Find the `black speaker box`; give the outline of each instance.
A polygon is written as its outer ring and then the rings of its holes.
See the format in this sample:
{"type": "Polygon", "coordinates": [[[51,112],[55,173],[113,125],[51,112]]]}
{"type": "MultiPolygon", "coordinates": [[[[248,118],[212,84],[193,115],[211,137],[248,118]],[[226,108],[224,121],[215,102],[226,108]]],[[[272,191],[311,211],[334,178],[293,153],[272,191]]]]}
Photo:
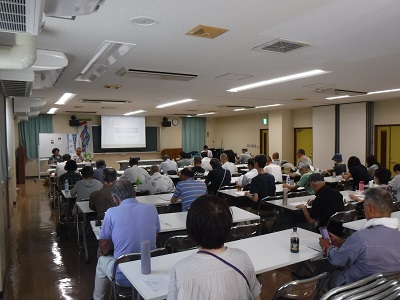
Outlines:
{"type": "Polygon", "coordinates": [[[163,121],[162,123],[162,127],[171,127],[171,121],[163,121]]]}
{"type": "Polygon", "coordinates": [[[69,126],[79,126],[79,122],[80,123],[78,119],[72,120],[74,119],[70,119],[69,122],[69,126]]]}

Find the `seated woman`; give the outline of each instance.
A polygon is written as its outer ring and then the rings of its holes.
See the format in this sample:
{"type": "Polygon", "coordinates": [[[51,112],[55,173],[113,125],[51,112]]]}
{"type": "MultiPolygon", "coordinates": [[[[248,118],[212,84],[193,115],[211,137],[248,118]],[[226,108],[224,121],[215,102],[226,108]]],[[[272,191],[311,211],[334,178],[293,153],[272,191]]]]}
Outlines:
{"type": "Polygon", "coordinates": [[[68,180],[69,186],[74,186],[78,181],[82,179],[81,173],[77,172],[77,164],[74,160],[70,160],[68,161],[67,161],[64,168],[67,172],[63,174],[59,177],[59,184],[62,190],[64,187],[65,180],[68,180]]]}
{"type": "Polygon", "coordinates": [[[372,180],[374,179],[374,175],[376,170],[381,167],[380,163],[378,162],[376,157],[373,155],[368,155],[366,158],[366,163],[368,171],[370,175],[370,179],[372,180]]]}
{"type": "MultiPolygon", "coordinates": [[[[375,171],[374,182],[376,184],[381,188],[387,189],[392,195],[393,198],[394,196],[394,194],[392,189],[388,184],[389,181],[391,176],[391,172],[388,169],[380,167],[375,171]]],[[[360,198],[353,194],[349,196],[350,198],[351,199],[355,201],[361,201],[365,198],[360,199],[360,198]]]]}
{"type": "Polygon", "coordinates": [[[226,201],[216,196],[204,195],[195,200],[192,204],[187,216],[186,225],[188,234],[196,243],[200,251],[178,262],[170,273],[170,283],[168,295],[168,299],[227,299],[231,300],[248,299],[260,299],[261,289],[256,277],[254,268],[248,255],[241,250],[224,246],[224,242],[228,239],[232,223],[232,214],[226,201]]]}
{"type": "Polygon", "coordinates": [[[342,176],[344,180],[349,180],[347,179],[353,178],[353,190],[359,189],[358,188],[360,181],[363,181],[365,185],[368,184],[369,180],[369,174],[367,168],[361,164],[360,159],[355,156],[351,156],[348,160],[347,167],[348,165],[349,172],[346,174],[343,173],[342,176]]]}

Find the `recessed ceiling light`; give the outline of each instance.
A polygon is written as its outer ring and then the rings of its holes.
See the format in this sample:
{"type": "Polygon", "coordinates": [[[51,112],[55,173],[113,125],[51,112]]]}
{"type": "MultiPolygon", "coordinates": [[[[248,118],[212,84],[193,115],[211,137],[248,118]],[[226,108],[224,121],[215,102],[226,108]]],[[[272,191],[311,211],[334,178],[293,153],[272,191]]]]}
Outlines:
{"type": "Polygon", "coordinates": [[[184,99],[182,100],[171,102],[164,104],[156,106],[156,108],[162,108],[171,106],[185,103],[195,101],[197,100],[191,99],[184,99]]]}
{"type": "Polygon", "coordinates": [[[55,114],[55,112],[59,109],[57,108],[53,108],[49,109],[50,110],[46,113],[49,114],[55,114]]]}
{"type": "Polygon", "coordinates": [[[151,17],[139,16],[131,19],[131,22],[136,25],[143,26],[151,26],[157,24],[157,21],[151,17]]]}
{"type": "Polygon", "coordinates": [[[61,97],[60,98],[55,104],[60,105],[64,105],[69,101],[76,96],[76,94],[70,93],[63,93],[65,94],[61,97]]]}
{"type": "Polygon", "coordinates": [[[252,89],[275,84],[290,81],[309,77],[330,73],[330,71],[318,70],[314,70],[295,74],[276,78],[251,84],[238,87],[227,90],[229,92],[237,92],[252,89]]]}
{"type": "Polygon", "coordinates": [[[256,106],[255,109],[262,108],[266,108],[280,106],[283,104],[272,104],[270,105],[260,106],[256,106]]]}
{"type": "Polygon", "coordinates": [[[147,111],[141,110],[136,110],[138,111],[134,111],[123,114],[125,116],[126,116],[142,113],[147,111]]]}
{"type": "Polygon", "coordinates": [[[351,96],[347,95],[342,95],[344,96],[339,96],[324,98],[327,100],[332,100],[336,99],[347,98],[351,96]]]}
{"type": "Polygon", "coordinates": [[[205,113],[197,114],[196,116],[211,115],[216,114],[216,112],[209,112],[205,113]]]}

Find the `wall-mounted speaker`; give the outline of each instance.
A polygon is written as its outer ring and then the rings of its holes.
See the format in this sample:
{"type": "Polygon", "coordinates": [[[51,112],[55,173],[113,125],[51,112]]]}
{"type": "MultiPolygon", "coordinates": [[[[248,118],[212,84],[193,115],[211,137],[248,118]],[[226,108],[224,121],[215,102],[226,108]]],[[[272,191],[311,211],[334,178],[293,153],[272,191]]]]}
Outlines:
{"type": "Polygon", "coordinates": [[[171,122],[170,120],[169,122],[167,117],[163,117],[162,126],[163,127],[171,127],[171,122]]]}
{"type": "Polygon", "coordinates": [[[73,115],[69,121],[69,126],[79,126],[79,122],[80,123],[78,119],[73,115]]]}

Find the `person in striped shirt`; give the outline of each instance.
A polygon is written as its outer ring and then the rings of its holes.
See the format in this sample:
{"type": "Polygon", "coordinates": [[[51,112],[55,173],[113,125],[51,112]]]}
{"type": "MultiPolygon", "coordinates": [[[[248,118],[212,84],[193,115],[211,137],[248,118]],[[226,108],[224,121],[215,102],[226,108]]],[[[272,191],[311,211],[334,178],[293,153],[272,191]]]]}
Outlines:
{"type": "Polygon", "coordinates": [[[177,183],[174,194],[171,199],[171,203],[176,203],[180,197],[181,199],[182,207],[182,211],[187,211],[190,207],[191,203],[195,200],[200,196],[207,194],[207,187],[203,181],[195,180],[193,179],[194,173],[191,168],[184,168],[180,173],[180,177],[181,181],[177,183]]]}

